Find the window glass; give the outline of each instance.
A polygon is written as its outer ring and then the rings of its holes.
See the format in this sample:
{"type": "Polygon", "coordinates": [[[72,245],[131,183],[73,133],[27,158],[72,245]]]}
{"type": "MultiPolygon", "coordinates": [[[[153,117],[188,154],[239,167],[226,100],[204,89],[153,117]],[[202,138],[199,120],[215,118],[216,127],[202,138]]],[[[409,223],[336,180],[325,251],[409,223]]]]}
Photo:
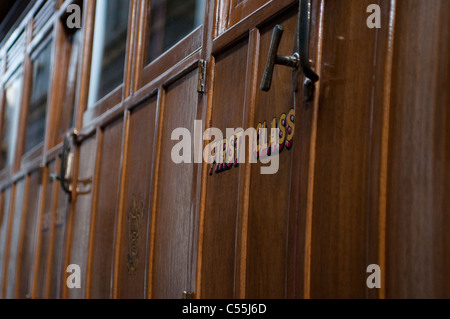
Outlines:
{"type": "Polygon", "coordinates": [[[78,72],[79,60],[81,48],[81,41],[82,31],[77,30],[69,35],[68,36],[67,41],[71,44],[71,48],[68,61],[66,66],[65,81],[66,82],[65,89],[65,94],[62,106],[59,127],[59,136],[62,140],[65,134],[68,129],[73,127],[74,123],[74,118],[76,99],[76,95],[78,72]]]}
{"type": "Polygon", "coordinates": [[[0,170],[10,166],[13,164],[18,128],[19,112],[21,100],[22,78],[21,73],[5,87],[5,93],[4,116],[3,118],[1,147],[0,162],[0,170]]]}
{"type": "Polygon", "coordinates": [[[128,24],[128,20],[130,0],[96,0],[96,9],[94,33],[91,71],[90,88],[88,108],[92,107],[97,102],[117,87],[123,82],[128,24]]]}
{"type": "Polygon", "coordinates": [[[32,90],[31,99],[27,115],[27,126],[25,144],[25,152],[31,151],[31,149],[44,141],[48,98],[48,92],[50,84],[51,59],[52,47],[52,43],[50,40],[33,61],[33,67],[32,90]]]}
{"type": "Polygon", "coordinates": [[[204,17],[204,12],[205,0],[151,0],[150,27],[149,43],[147,53],[147,63],[151,62],[203,23],[204,17]]]}

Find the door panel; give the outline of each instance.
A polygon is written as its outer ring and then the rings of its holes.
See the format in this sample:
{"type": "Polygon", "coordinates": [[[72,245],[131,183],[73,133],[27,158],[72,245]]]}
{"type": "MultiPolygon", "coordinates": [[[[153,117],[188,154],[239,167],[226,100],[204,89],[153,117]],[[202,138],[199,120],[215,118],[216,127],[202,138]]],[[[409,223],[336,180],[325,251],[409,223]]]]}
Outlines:
{"type": "Polygon", "coordinates": [[[118,298],[145,298],[147,289],[148,250],[149,246],[148,234],[151,221],[152,203],[153,175],[155,152],[155,145],[157,129],[157,96],[155,96],[130,112],[126,158],[126,180],[124,181],[125,189],[123,211],[121,222],[122,227],[118,268],[118,298]]]}
{"type": "Polygon", "coordinates": [[[166,88],[163,106],[160,160],[156,205],[154,255],[152,279],[152,297],[157,299],[164,298],[181,298],[183,292],[190,289],[188,280],[190,265],[189,256],[191,248],[190,240],[192,225],[193,182],[194,164],[174,164],[171,157],[172,147],[177,143],[169,139],[173,130],[177,128],[186,128],[192,133],[197,113],[198,96],[197,89],[197,71],[192,71],[166,88]]]}
{"type": "Polygon", "coordinates": [[[6,287],[4,297],[7,299],[11,299],[15,298],[16,278],[16,273],[19,250],[19,244],[21,231],[23,208],[25,193],[26,180],[23,179],[16,183],[14,193],[15,195],[14,204],[11,217],[11,228],[9,232],[9,248],[7,248],[7,266],[5,274],[6,274],[5,278],[4,287],[6,287]]]}
{"type": "MultiPolygon", "coordinates": [[[[47,180],[45,184],[43,212],[41,213],[39,227],[39,235],[37,255],[37,266],[34,291],[34,298],[42,299],[46,298],[47,278],[49,263],[49,255],[51,251],[53,226],[52,228],[54,206],[55,202],[54,195],[55,191],[55,187],[59,187],[60,184],[47,177],[47,180]]],[[[47,167],[47,172],[56,172],[56,161],[52,161],[47,167]]]]}
{"type": "Polygon", "coordinates": [[[38,226],[39,202],[41,177],[39,171],[34,171],[29,176],[29,183],[27,193],[26,211],[25,212],[26,216],[24,220],[25,223],[23,233],[23,243],[21,251],[20,264],[20,269],[18,298],[24,299],[25,298],[31,298],[32,291],[33,267],[35,255],[38,226]]]}
{"type": "MultiPolygon", "coordinates": [[[[238,223],[240,208],[238,204],[240,196],[239,179],[244,174],[245,164],[229,171],[207,177],[207,186],[204,233],[203,238],[201,296],[208,298],[236,298],[235,286],[236,266],[239,262],[236,249],[236,238],[238,231],[238,223]]],[[[245,83],[247,66],[248,40],[238,43],[228,50],[220,54],[215,58],[214,73],[214,91],[211,127],[219,128],[226,135],[226,128],[245,128],[244,115],[245,95],[245,83]],[[229,90],[230,87],[234,87],[232,95],[229,90]]],[[[208,165],[208,175],[209,171],[211,165],[208,165]]]]}
{"type": "Polygon", "coordinates": [[[392,76],[389,158],[387,187],[386,228],[386,298],[450,298],[449,231],[450,219],[449,191],[450,137],[450,96],[448,88],[450,81],[450,27],[448,20],[450,13],[450,2],[445,0],[437,1],[399,1],[397,5],[396,32],[397,41],[394,47],[393,60],[395,67],[392,76]]]}
{"type": "Polygon", "coordinates": [[[314,181],[314,197],[312,211],[311,298],[364,298],[366,294],[366,275],[368,247],[367,242],[369,212],[368,207],[368,185],[370,168],[371,124],[373,112],[380,112],[380,104],[374,109],[372,87],[377,75],[374,63],[376,48],[376,32],[366,27],[366,9],[374,1],[325,1],[324,14],[322,69],[317,128],[316,157],[314,181]]]}
{"type": "Polygon", "coordinates": [[[49,266],[50,268],[48,293],[49,299],[59,299],[61,296],[61,285],[65,283],[64,276],[66,274],[65,269],[63,269],[64,252],[66,231],[69,204],[67,194],[60,189],[59,183],[57,183],[55,194],[55,198],[57,198],[56,208],[56,212],[54,212],[54,220],[51,226],[53,229],[53,243],[52,254],[49,266]]]}
{"type": "MultiPolygon", "coordinates": [[[[67,259],[65,263],[65,268],[71,264],[76,264],[80,266],[81,270],[81,289],[68,289],[65,286],[65,296],[69,298],[74,298],[76,299],[85,297],[86,287],[87,262],[89,246],[89,239],[91,218],[92,196],[92,190],[93,184],[87,187],[92,189],[90,193],[82,195],[78,195],[74,201],[74,208],[69,217],[69,226],[67,252],[67,259]]],[[[80,148],[78,175],[78,180],[84,180],[93,179],[94,174],[97,145],[96,135],[83,142],[80,148]]]]}
{"type": "MultiPolygon", "coordinates": [[[[319,76],[312,99],[304,100],[304,76],[300,73],[298,91],[292,89],[292,68],[275,65],[270,92],[258,90],[265,68],[275,23],[285,28],[277,53],[288,56],[295,50],[298,0],[228,0],[206,1],[204,24],[144,67],[152,26],[150,1],[131,1],[126,46],[125,51],[124,82],[93,108],[87,108],[95,11],[86,9],[84,38],[79,51],[70,49],[69,38],[60,34],[64,13],[63,6],[43,30],[34,30],[33,41],[20,49],[32,54],[48,35],[55,44],[55,68],[81,57],[79,70],[55,72],[48,94],[49,108],[44,145],[24,157],[19,146],[13,166],[0,172],[0,298],[180,298],[185,291],[195,298],[423,298],[450,296],[449,218],[450,160],[450,62],[450,2],[446,0],[425,1],[369,0],[312,0],[309,59],[319,76]],[[211,164],[173,163],[172,148],[180,142],[170,139],[175,128],[184,128],[193,133],[195,119],[203,119],[205,128],[248,128],[284,126],[279,137],[284,142],[277,173],[263,176],[260,169],[268,164],[240,164],[220,173],[211,164]],[[73,105],[77,146],[71,148],[75,165],[67,182],[73,189],[70,198],[49,175],[58,171],[61,134],[67,127],[73,105]],[[367,265],[380,264],[382,289],[367,289],[367,265]],[[81,289],[68,289],[66,267],[72,264],[81,266],[81,289]],[[375,2],[381,6],[381,29],[367,28],[368,6],[375,2]],[[196,66],[200,59],[206,63],[206,73],[200,73],[196,66]]],[[[23,29],[18,29],[0,50],[11,74],[9,60],[15,57],[16,43],[24,42],[23,29]]],[[[16,145],[25,145],[27,112],[23,112],[16,145]]],[[[34,74],[31,59],[22,66],[26,79],[34,74]]],[[[30,80],[25,83],[22,96],[31,95],[30,80]]],[[[31,28],[35,10],[24,18],[31,28]]],[[[96,1],[86,1],[92,10],[96,1]]],[[[28,109],[26,98],[21,108],[28,109]]],[[[166,20],[169,29],[174,21],[166,20]]]]}
{"type": "Polygon", "coordinates": [[[119,194],[119,188],[121,165],[122,137],[123,129],[123,120],[118,120],[105,128],[102,132],[100,154],[98,158],[98,166],[95,168],[98,173],[96,188],[94,215],[91,226],[91,258],[89,271],[90,281],[91,297],[95,299],[102,298],[110,298],[112,292],[111,285],[114,255],[116,218],[119,194]]]}
{"type": "Polygon", "coordinates": [[[6,251],[7,251],[6,247],[8,238],[8,234],[10,211],[11,196],[12,192],[10,187],[6,189],[1,192],[0,221],[0,297],[3,298],[3,285],[5,281],[6,265],[6,255],[7,257],[6,251]]]}
{"type": "MultiPolygon", "coordinates": [[[[275,118],[276,126],[282,128],[281,122],[283,117],[293,133],[288,133],[286,127],[282,133],[284,139],[293,134],[293,144],[288,147],[287,139],[279,156],[279,167],[278,172],[272,175],[261,175],[261,166],[268,165],[259,163],[251,165],[251,175],[249,205],[246,284],[246,298],[286,298],[286,290],[288,245],[290,201],[292,177],[292,165],[294,160],[301,160],[293,157],[296,148],[300,145],[296,140],[300,135],[295,133],[297,129],[294,110],[302,108],[302,104],[296,106],[294,102],[295,95],[292,88],[292,70],[287,67],[277,66],[274,73],[272,85],[270,92],[256,91],[256,109],[253,127],[265,122],[269,135],[275,118]]],[[[275,22],[283,27],[284,33],[278,50],[279,54],[291,54],[294,50],[293,46],[295,38],[297,23],[297,11],[294,7],[288,16],[282,17],[275,22]]],[[[258,68],[258,83],[262,79],[272,36],[273,24],[261,31],[258,68]]]]}

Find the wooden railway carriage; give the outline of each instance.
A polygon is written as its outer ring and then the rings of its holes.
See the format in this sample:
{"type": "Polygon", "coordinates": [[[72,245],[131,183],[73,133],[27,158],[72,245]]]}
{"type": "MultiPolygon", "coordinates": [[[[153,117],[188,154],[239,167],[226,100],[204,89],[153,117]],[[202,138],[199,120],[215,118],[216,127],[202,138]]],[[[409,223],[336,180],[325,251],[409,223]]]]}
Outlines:
{"type": "Polygon", "coordinates": [[[450,297],[450,216],[449,212],[450,166],[450,0],[123,0],[45,1],[33,1],[2,42],[0,52],[1,67],[0,260],[0,298],[387,298],[450,297]],[[186,128],[194,133],[194,120],[202,121],[201,129],[256,128],[276,126],[282,116],[291,118],[292,145],[279,154],[279,171],[273,175],[261,175],[261,163],[243,163],[218,175],[207,162],[175,164],[170,155],[177,142],[171,138],[175,128],[186,128]],[[66,283],[68,265],[80,266],[81,288],[72,289],[66,283]],[[380,289],[367,287],[368,265],[380,265],[380,289]],[[380,28],[368,28],[369,5],[380,5],[380,28]],[[259,90],[262,78],[270,79],[270,54],[275,62],[269,91],[259,90]],[[81,29],[70,25],[78,7],[81,11],[81,29]]]}

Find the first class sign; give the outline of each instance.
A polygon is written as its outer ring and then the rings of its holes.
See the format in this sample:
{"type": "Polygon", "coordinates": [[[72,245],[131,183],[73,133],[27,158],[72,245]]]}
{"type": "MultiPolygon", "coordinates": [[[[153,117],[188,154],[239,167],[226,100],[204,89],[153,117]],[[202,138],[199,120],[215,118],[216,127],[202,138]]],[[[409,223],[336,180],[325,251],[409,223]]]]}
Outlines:
{"type": "Polygon", "coordinates": [[[295,109],[293,108],[287,112],[271,119],[270,126],[267,121],[259,122],[255,128],[251,127],[244,131],[242,128],[227,128],[225,135],[220,129],[213,127],[209,128],[202,132],[203,126],[202,121],[194,121],[194,132],[186,128],[177,128],[173,130],[171,137],[171,141],[180,141],[173,146],[171,153],[171,159],[176,164],[192,164],[192,162],[199,164],[203,163],[210,164],[209,171],[210,176],[228,171],[229,170],[249,161],[249,163],[262,163],[260,169],[262,175],[277,174],[279,166],[279,155],[285,150],[289,150],[292,148],[295,131],[295,109]],[[209,143],[203,148],[205,141],[209,143]]]}
{"type": "Polygon", "coordinates": [[[269,128],[266,120],[257,124],[256,129],[249,129],[246,131],[240,131],[228,138],[214,142],[210,144],[211,153],[210,154],[212,161],[209,171],[209,175],[218,174],[239,166],[239,163],[245,163],[245,138],[249,137],[249,144],[250,162],[255,163],[259,160],[265,163],[272,157],[277,156],[285,150],[289,150],[292,148],[295,131],[295,109],[291,108],[288,112],[273,118],[269,128]]]}

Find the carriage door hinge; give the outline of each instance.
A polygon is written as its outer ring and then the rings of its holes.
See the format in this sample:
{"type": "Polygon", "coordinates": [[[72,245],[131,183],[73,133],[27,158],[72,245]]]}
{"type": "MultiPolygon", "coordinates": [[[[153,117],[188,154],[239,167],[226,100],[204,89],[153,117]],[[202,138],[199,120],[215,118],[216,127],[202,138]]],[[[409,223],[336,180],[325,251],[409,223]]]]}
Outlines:
{"type": "Polygon", "coordinates": [[[206,73],[206,68],[207,62],[204,60],[199,60],[198,67],[198,86],[197,91],[202,94],[205,93],[205,89],[206,73]]]}

